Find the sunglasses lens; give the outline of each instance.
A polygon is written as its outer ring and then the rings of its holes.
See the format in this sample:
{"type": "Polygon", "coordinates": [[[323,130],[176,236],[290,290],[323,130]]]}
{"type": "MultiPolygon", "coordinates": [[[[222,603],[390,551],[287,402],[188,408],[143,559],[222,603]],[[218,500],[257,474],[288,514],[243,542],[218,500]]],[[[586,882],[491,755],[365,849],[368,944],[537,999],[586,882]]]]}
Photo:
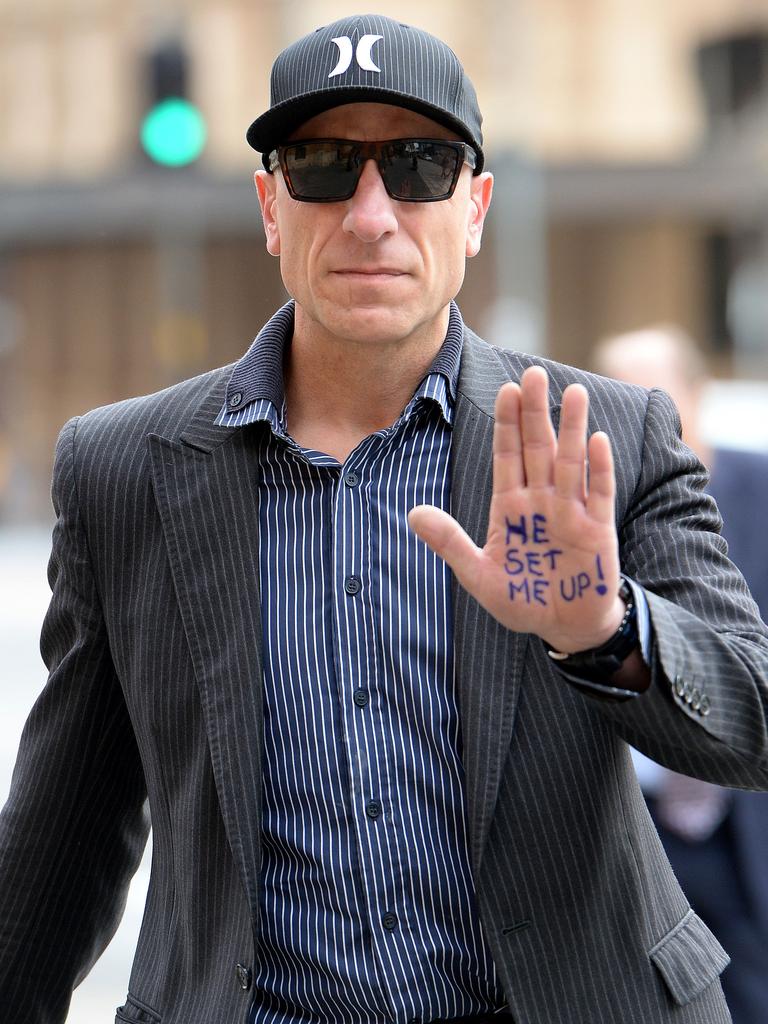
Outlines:
{"type": "Polygon", "coordinates": [[[449,144],[427,139],[405,139],[371,144],[330,140],[312,140],[290,144],[280,149],[280,163],[293,198],[311,202],[331,202],[349,199],[355,192],[365,160],[376,158],[387,191],[395,199],[414,202],[444,199],[451,195],[464,159],[464,151],[449,144]]]}
{"type": "Polygon", "coordinates": [[[450,196],[461,161],[461,153],[452,147],[427,140],[402,140],[385,147],[382,174],[388,189],[393,196],[401,200],[420,201],[439,199],[450,196]]]}
{"type": "Polygon", "coordinates": [[[284,147],[282,158],[284,169],[294,195],[298,198],[311,201],[334,201],[349,198],[354,192],[360,172],[359,161],[356,157],[356,148],[331,141],[312,142],[284,147]]]}

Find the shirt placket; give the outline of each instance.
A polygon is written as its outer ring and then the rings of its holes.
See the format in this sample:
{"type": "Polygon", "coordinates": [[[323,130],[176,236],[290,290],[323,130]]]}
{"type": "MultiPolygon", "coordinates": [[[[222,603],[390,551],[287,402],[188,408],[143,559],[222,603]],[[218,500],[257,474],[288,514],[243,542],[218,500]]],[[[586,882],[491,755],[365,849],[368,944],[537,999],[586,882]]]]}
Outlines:
{"type": "Polygon", "coordinates": [[[408,971],[401,947],[405,916],[396,835],[398,814],[390,781],[392,766],[387,715],[375,629],[376,616],[380,613],[379,581],[374,574],[371,556],[371,513],[365,489],[390,432],[370,436],[347,460],[337,485],[334,506],[334,590],[339,694],[350,784],[350,807],[363,887],[366,896],[372,945],[382,988],[396,1016],[400,1001],[397,994],[408,971]]]}

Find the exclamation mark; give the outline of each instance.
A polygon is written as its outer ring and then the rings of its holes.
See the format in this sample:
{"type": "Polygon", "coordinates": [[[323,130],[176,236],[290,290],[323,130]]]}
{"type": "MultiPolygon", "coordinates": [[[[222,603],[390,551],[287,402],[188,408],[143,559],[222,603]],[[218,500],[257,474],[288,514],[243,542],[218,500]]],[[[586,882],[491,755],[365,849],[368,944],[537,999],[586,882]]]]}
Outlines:
{"type": "Polygon", "coordinates": [[[601,582],[595,585],[595,590],[600,595],[605,595],[607,592],[607,587],[603,581],[605,579],[601,564],[599,553],[596,557],[596,569],[598,578],[601,582]]]}

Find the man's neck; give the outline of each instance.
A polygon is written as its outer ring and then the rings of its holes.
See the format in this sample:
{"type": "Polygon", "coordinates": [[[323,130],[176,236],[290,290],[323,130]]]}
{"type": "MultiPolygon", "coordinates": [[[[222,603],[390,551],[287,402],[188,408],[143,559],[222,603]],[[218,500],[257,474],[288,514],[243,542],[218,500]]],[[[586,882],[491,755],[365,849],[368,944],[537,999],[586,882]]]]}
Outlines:
{"type": "Polygon", "coordinates": [[[332,336],[305,318],[297,306],[295,327],[284,370],[288,431],[297,443],[331,454],[342,462],[363,438],[394,423],[406,405],[437,354],[445,338],[449,315],[448,308],[433,322],[406,338],[383,343],[350,341],[332,336]]]}

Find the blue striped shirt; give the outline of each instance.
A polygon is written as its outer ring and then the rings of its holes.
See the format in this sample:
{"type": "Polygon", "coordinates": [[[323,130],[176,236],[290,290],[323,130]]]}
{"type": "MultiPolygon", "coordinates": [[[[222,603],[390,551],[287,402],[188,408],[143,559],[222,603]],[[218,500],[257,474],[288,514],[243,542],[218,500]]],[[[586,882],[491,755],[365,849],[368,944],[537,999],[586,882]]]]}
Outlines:
{"type": "Polygon", "coordinates": [[[407,529],[407,510],[422,502],[449,509],[451,429],[463,330],[459,309],[453,304],[444,345],[397,422],[361,441],[343,464],[322,452],[301,448],[288,436],[282,378],[283,349],[293,330],[293,306],[289,303],[268,323],[233,372],[218,423],[237,426],[262,422],[269,427],[259,469],[260,566],[264,645],[265,737],[260,925],[251,1024],[412,1022],[482,1013],[505,1003],[479,922],[469,859],[460,730],[454,672],[449,569],[407,529]]]}

